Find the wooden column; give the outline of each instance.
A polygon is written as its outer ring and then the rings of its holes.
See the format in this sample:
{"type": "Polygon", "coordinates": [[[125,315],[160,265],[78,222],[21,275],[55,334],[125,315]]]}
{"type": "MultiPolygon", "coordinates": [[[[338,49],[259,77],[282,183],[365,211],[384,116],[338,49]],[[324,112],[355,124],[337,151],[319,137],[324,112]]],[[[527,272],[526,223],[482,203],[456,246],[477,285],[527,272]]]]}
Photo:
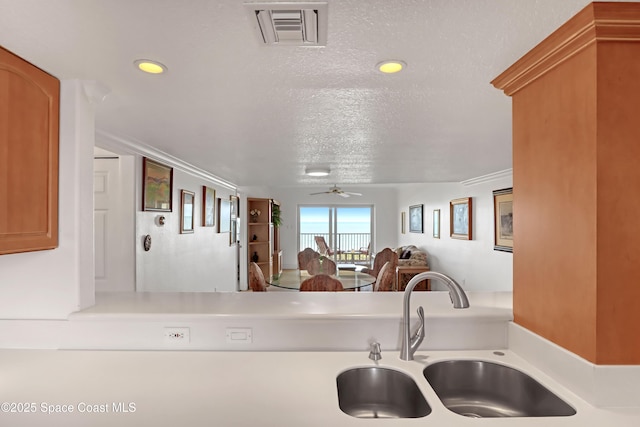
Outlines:
{"type": "Polygon", "coordinates": [[[493,81],[494,86],[513,98],[514,240],[514,316],[517,323],[592,362],[599,364],[640,364],[640,340],[637,336],[640,318],[640,3],[592,3],[561,27],[493,81]]]}

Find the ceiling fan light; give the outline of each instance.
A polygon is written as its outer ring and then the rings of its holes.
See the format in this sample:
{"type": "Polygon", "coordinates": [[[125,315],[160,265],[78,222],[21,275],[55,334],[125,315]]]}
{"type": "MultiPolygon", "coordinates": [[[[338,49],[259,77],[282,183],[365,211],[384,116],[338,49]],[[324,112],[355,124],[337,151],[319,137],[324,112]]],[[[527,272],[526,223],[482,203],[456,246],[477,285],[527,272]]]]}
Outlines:
{"type": "Polygon", "coordinates": [[[305,169],[305,174],[309,176],[318,177],[328,176],[330,174],[330,170],[329,168],[317,167],[309,167],[305,169]]]}

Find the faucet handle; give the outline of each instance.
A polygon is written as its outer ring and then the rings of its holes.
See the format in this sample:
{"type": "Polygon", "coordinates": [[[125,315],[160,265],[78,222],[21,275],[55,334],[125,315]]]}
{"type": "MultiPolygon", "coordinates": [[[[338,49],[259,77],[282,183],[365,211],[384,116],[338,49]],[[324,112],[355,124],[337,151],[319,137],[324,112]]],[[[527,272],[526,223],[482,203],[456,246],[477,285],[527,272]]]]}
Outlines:
{"type": "Polygon", "coordinates": [[[369,356],[370,359],[376,361],[380,360],[382,358],[381,353],[381,347],[379,343],[378,342],[375,342],[371,343],[371,350],[369,356]]]}
{"type": "Polygon", "coordinates": [[[411,343],[413,350],[417,349],[423,340],[425,336],[425,330],[424,311],[421,305],[417,310],[417,315],[418,313],[419,320],[416,325],[416,330],[411,339],[411,343]]]}

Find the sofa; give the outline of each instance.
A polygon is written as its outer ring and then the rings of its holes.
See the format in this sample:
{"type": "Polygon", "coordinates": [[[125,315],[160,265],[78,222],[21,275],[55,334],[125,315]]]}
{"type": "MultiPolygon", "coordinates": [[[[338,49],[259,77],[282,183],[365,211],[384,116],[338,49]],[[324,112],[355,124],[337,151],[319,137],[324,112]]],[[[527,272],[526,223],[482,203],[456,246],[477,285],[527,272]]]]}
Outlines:
{"type": "Polygon", "coordinates": [[[408,245],[395,248],[394,250],[398,255],[398,266],[423,266],[428,267],[427,253],[424,251],[413,245],[408,245]]]}

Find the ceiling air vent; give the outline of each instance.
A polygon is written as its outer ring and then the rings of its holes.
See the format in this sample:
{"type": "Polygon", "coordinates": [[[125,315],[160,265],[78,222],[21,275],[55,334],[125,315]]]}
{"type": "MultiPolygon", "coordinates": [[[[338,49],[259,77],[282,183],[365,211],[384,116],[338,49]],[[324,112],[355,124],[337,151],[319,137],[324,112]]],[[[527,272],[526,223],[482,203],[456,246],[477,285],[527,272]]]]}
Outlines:
{"type": "Polygon", "coordinates": [[[245,3],[251,16],[252,22],[255,26],[260,42],[266,45],[321,46],[326,45],[327,11],[327,3],[303,3],[288,2],[284,3],[245,3]]]}

